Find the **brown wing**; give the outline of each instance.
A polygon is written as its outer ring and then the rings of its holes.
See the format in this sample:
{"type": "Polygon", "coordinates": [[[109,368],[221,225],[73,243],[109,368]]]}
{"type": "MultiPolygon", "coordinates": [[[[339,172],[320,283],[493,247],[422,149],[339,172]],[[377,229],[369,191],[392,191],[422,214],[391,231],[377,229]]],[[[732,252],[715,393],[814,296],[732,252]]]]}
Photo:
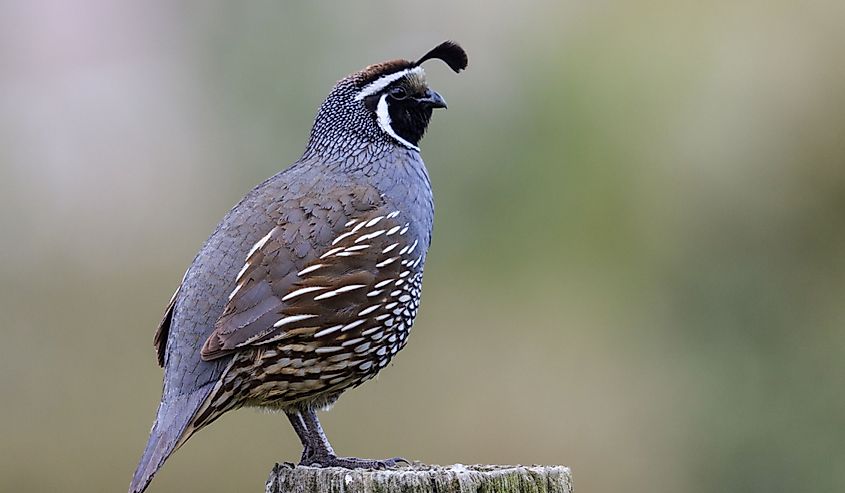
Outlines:
{"type": "Polygon", "coordinates": [[[407,224],[398,212],[381,206],[348,218],[337,234],[310,262],[296,269],[289,260],[291,251],[300,241],[301,229],[278,224],[252,247],[236,280],[236,286],[224,311],[202,349],[202,359],[212,360],[242,348],[280,341],[305,344],[302,349],[314,350],[322,344],[331,344],[332,338],[322,337],[332,332],[353,334],[352,329],[360,328],[390,295],[392,289],[386,286],[385,279],[394,282],[408,275],[410,261],[399,261],[403,254],[412,253],[407,224]]]}

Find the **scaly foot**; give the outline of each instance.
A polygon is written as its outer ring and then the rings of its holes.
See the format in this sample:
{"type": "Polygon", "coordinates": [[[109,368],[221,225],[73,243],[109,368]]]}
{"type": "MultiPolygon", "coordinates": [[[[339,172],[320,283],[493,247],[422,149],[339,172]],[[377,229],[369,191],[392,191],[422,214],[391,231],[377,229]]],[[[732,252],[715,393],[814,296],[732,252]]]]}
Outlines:
{"type": "Polygon", "coordinates": [[[307,457],[303,457],[299,465],[318,467],[338,467],[350,469],[386,469],[396,467],[398,463],[410,464],[407,460],[401,457],[379,460],[363,459],[352,457],[338,457],[334,455],[326,454],[311,454],[307,457]]]}

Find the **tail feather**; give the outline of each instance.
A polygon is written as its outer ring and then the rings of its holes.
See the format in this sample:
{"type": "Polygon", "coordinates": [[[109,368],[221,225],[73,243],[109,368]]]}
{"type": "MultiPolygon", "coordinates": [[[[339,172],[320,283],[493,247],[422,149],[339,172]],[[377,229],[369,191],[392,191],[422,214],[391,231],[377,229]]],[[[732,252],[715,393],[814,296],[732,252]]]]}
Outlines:
{"type": "Polygon", "coordinates": [[[170,455],[184,443],[195,431],[191,425],[194,417],[213,387],[212,385],[168,401],[162,401],[148,441],[129,488],[129,493],[142,493],[170,455]]]}

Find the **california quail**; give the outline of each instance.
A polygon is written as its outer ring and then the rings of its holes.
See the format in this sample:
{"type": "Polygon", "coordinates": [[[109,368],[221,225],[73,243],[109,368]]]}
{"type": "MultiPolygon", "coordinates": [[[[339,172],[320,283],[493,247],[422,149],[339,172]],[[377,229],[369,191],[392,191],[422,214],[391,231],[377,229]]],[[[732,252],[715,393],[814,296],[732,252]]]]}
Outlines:
{"type": "Polygon", "coordinates": [[[229,410],[245,406],[258,406],[284,411],[304,445],[300,464],[354,468],[390,467],[399,459],[375,460],[336,457],[323,431],[314,410],[330,406],[342,392],[374,377],[405,344],[419,305],[423,268],[432,233],[433,203],[429,177],[417,148],[435,108],[447,107],[441,95],[428,88],[421,64],[428,59],[442,59],[455,73],[467,67],[467,55],[460,46],[447,40],[416,61],[394,60],[372,65],[337,82],[318,112],[303,157],[253,189],[225,216],[194,259],[167,308],[154,340],[159,363],[164,369],[164,389],[154,426],[130,486],[130,493],[142,492],[169,455],[199,430],[229,410]]]}

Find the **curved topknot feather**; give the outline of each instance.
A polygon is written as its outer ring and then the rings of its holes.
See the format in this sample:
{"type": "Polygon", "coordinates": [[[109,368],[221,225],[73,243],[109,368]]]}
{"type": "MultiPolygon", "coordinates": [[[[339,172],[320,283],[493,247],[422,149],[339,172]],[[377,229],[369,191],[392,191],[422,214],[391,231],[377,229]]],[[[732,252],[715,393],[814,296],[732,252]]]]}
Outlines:
{"type": "Polygon", "coordinates": [[[427,60],[432,59],[439,59],[445,62],[454,72],[458,73],[467,67],[468,61],[467,55],[463,48],[455,42],[447,40],[434,48],[424,55],[413,64],[417,67],[427,60]]]}

